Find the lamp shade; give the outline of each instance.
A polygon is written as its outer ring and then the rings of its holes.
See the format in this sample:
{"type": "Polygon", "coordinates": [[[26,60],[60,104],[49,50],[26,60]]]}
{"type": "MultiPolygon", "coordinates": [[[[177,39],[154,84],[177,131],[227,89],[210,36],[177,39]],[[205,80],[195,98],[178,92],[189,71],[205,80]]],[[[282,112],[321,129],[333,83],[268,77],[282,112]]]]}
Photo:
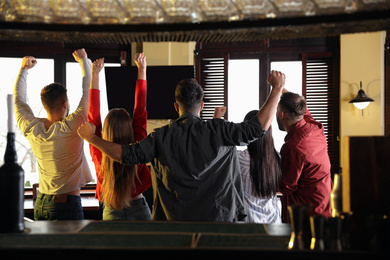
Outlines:
{"type": "Polygon", "coordinates": [[[356,97],[350,101],[349,102],[349,103],[353,103],[357,108],[362,109],[363,109],[368,106],[369,103],[374,101],[373,99],[369,98],[363,90],[362,87],[362,82],[360,82],[360,89],[356,97]]]}

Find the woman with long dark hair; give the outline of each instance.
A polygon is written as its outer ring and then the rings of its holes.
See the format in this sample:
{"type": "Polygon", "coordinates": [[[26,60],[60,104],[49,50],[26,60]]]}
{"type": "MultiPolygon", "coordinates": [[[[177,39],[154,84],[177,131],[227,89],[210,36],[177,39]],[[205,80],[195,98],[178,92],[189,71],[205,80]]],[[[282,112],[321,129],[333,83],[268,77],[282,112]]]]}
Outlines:
{"type": "MultiPolygon", "coordinates": [[[[237,150],[241,170],[247,214],[246,221],[256,223],[281,223],[281,203],[276,194],[278,190],[279,180],[281,177],[281,162],[279,153],[275,149],[272,134],[272,127],[270,126],[264,136],[249,144],[244,151],[237,150]]],[[[226,107],[215,107],[214,118],[221,118],[226,113],[226,107]]],[[[253,110],[246,114],[244,121],[249,120],[258,114],[258,110],[253,110]]]]}
{"type": "MultiPolygon", "coordinates": [[[[247,222],[264,223],[281,223],[281,213],[280,200],[278,199],[276,194],[278,190],[279,181],[281,174],[280,155],[275,149],[272,134],[272,128],[270,127],[264,136],[253,142],[248,145],[246,150],[242,151],[238,151],[245,197],[245,202],[248,216],[247,217],[247,222]]],[[[248,120],[257,115],[258,110],[253,110],[248,113],[244,120],[248,120]]]]}

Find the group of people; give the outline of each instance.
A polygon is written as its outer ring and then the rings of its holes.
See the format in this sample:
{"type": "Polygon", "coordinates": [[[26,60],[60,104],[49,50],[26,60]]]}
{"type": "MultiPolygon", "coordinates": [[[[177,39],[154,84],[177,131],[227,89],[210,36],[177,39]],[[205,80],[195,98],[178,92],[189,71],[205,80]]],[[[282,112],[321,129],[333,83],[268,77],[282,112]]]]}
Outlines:
{"type": "Polygon", "coordinates": [[[39,193],[34,206],[34,220],[80,220],[84,218],[80,194],[80,188],[93,179],[83,151],[83,139],[88,141],[97,176],[96,195],[103,209],[103,220],[148,220],[203,221],[273,223],[290,222],[286,207],[298,204],[311,204],[313,215],[330,216],[330,195],[332,183],[330,173],[330,166],[323,126],[312,117],[302,96],[287,91],[284,87],[286,77],[282,72],[272,71],[267,78],[272,88],[265,104],[258,110],[250,111],[241,123],[233,123],[221,118],[226,111],[225,107],[216,108],[214,119],[205,121],[200,118],[204,93],[202,88],[195,79],[185,79],[179,82],[175,91],[175,108],[179,115],[177,119],[147,135],[146,78],[147,63],[144,53],[137,53],[134,58],[139,71],[136,86],[133,119],[125,109],[111,109],[102,124],[100,113],[99,75],[104,65],[104,57],[92,63],[84,49],[78,49],[73,54],[82,71],[82,97],[76,110],[70,114],[66,86],[54,82],[41,90],[42,105],[48,114],[47,118],[36,118],[27,103],[26,96],[28,70],[38,63],[33,56],[24,56],[14,91],[15,115],[18,126],[29,141],[39,166],[39,193]],[[275,115],[280,129],[286,131],[285,143],[279,153],[275,150],[271,130],[271,124],[275,115]],[[153,199],[152,212],[143,194],[151,185],[153,189],[153,199]],[[248,146],[245,151],[237,151],[236,146],[248,146]],[[282,210],[277,195],[278,191],[282,194],[282,210]],[[152,174],[145,164],[151,162],[152,174]]]}

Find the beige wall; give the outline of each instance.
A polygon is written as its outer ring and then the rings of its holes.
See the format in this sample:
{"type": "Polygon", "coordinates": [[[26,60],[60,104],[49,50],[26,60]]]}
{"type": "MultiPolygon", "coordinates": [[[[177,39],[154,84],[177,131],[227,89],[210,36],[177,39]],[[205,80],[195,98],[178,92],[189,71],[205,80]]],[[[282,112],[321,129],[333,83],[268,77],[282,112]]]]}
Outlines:
{"type": "Polygon", "coordinates": [[[348,136],[361,136],[384,135],[384,48],[386,32],[374,32],[372,33],[365,33],[341,35],[340,40],[340,133],[341,139],[340,150],[340,162],[343,168],[343,211],[349,211],[349,168],[347,159],[348,157],[348,136]],[[363,89],[369,97],[375,100],[364,110],[364,114],[352,104],[347,103],[355,97],[359,89],[360,80],[362,81],[363,89]]]}
{"type": "Polygon", "coordinates": [[[376,32],[374,33],[366,33],[341,35],[340,42],[340,124],[340,130],[341,136],[372,135],[384,135],[384,105],[383,101],[384,83],[384,56],[385,32],[376,32]],[[364,109],[364,114],[352,104],[348,103],[351,99],[355,97],[359,89],[359,84],[362,80],[363,89],[369,97],[375,100],[368,107],[364,109]]]}
{"type": "MultiPolygon", "coordinates": [[[[194,65],[194,53],[196,42],[181,43],[177,42],[164,42],[158,43],[144,42],[142,45],[142,49],[145,54],[147,58],[147,62],[148,66],[165,66],[169,65],[173,66],[186,65],[194,65]]],[[[147,129],[148,133],[152,132],[156,128],[161,127],[169,123],[169,120],[159,120],[149,119],[148,122],[147,129]]],[[[132,48],[132,55],[134,56],[136,49],[135,44],[132,48]]]]}
{"type": "MultiPolygon", "coordinates": [[[[177,42],[162,42],[156,43],[148,42],[144,42],[142,45],[143,52],[144,52],[147,58],[148,65],[153,66],[162,66],[173,65],[171,66],[180,65],[194,65],[194,53],[196,42],[189,42],[185,43],[177,42]]],[[[135,44],[132,48],[132,55],[134,56],[136,49],[135,44]]]]}

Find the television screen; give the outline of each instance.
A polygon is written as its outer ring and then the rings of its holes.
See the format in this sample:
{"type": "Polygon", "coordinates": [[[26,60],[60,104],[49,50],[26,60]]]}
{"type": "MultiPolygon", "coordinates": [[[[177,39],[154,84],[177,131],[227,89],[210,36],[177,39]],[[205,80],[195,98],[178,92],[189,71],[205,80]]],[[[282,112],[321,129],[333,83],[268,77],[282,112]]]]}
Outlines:
{"type": "MultiPolygon", "coordinates": [[[[179,116],[174,107],[175,98],[174,96],[176,85],[183,79],[194,78],[194,66],[148,66],[147,71],[147,105],[148,119],[175,119],[179,116]]],[[[135,89],[138,70],[136,66],[126,66],[124,67],[106,67],[105,70],[107,92],[108,106],[109,109],[116,108],[124,108],[132,115],[133,113],[135,89]]]]}

